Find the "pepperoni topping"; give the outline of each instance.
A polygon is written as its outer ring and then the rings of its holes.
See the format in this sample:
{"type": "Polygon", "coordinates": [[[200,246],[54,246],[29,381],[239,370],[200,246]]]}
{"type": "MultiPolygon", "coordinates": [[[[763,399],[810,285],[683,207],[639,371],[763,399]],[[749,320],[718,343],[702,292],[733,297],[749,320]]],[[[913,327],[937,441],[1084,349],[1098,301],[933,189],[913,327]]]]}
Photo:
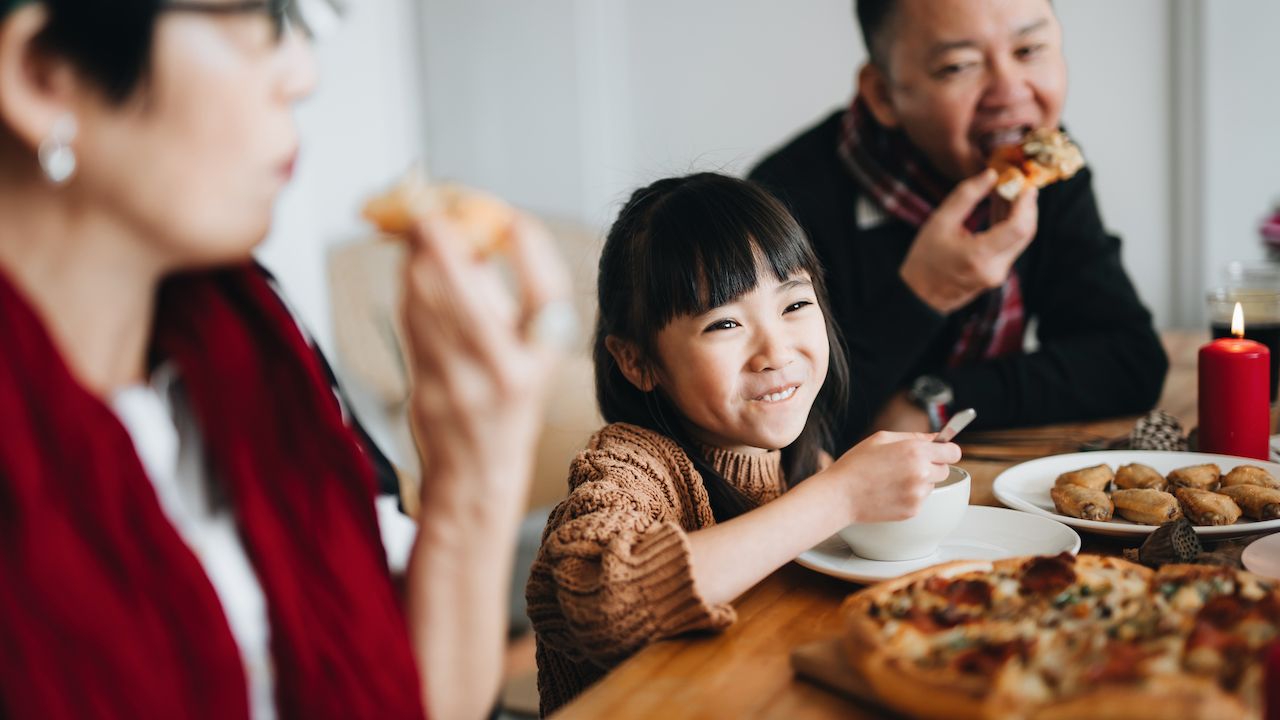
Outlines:
{"type": "Polygon", "coordinates": [[[1077,578],[1074,569],[1075,557],[1065,552],[1051,557],[1044,556],[1031,559],[1023,566],[1020,588],[1024,594],[1055,595],[1073,584],[1077,578]]]}
{"type": "Polygon", "coordinates": [[[1196,618],[1197,624],[1206,624],[1218,629],[1227,629],[1238,625],[1249,613],[1254,603],[1234,595],[1218,595],[1208,600],[1199,611],[1196,618]]]}
{"type": "Polygon", "coordinates": [[[990,607],[992,598],[992,586],[986,581],[978,579],[963,579],[952,581],[937,576],[927,579],[924,589],[931,593],[944,598],[951,604],[990,607]]]}
{"type": "Polygon", "coordinates": [[[983,645],[966,651],[956,656],[953,662],[955,669],[963,673],[991,677],[1007,662],[1014,657],[1027,658],[1030,642],[1020,639],[1006,642],[983,645]]]}
{"type": "Polygon", "coordinates": [[[940,624],[936,618],[934,613],[927,612],[913,607],[903,619],[908,624],[926,634],[930,634],[951,626],[947,624],[940,624]]]}
{"type": "Polygon", "coordinates": [[[1185,647],[1187,652],[1201,648],[1206,648],[1217,651],[1223,651],[1241,643],[1242,641],[1223,629],[1209,622],[1198,620],[1192,632],[1187,639],[1185,647]]]}
{"type": "Polygon", "coordinates": [[[1107,656],[1104,662],[1089,669],[1084,677],[1090,682],[1122,682],[1139,680],[1141,676],[1139,664],[1156,653],[1151,650],[1146,650],[1134,645],[1123,643],[1111,643],[1107,649],[1107,656]]]}
{"type": "Polygon", "coordinates": [[[1280,596],[1273,592],[1268,592],[1257,605],[1256,609],[1260,617],[1264,620],[1271,623],[1280,623],[1280,596]]]}

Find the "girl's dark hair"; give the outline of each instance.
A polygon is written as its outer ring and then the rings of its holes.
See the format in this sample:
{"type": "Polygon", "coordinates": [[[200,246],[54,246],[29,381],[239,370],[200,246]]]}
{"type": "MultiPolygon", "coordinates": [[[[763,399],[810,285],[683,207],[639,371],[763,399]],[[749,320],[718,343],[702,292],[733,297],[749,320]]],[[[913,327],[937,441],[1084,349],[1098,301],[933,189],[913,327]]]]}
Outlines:
{"type": "Polygon", "coordinates": [[[129,97],[147,74],[155,22],[161,7],[161,0],[38,0],[48,11],[48,22],[36,40],[41,50],[69,59],[82,75],[98,85],[108,99],[119,103],[129,97]]]}
{"type": "Polygon", "coordinates": [[[676,440],[691,458],[703,478],[715,518],[721,522],[749,510],[753,504],[712,468],[690,437],[678,410],[661,391],[643,392],[625,378],[605,344],[611,335],[637,345],[646,363],[655,364],[657,334],[676,316],[695,315],[731,302],[758,286],[757,264],[760,260],[780,282],[801,271],[808,272],[826,319],[830,351],[828,375],[800,437],[783,451],[783,472],[790,487],[816,472],[823,450],[831,450],[833,425],[844,408],[848,382],[847,360],[829,310],[821,266],[801,227],[779,201],[754,183],[712,173],[660,180],[632,194],[606,238],[599,266],[598,287],[599,314],[593,340],[597,400],[607,422],[626,422],[659,432],[676,440]]]}

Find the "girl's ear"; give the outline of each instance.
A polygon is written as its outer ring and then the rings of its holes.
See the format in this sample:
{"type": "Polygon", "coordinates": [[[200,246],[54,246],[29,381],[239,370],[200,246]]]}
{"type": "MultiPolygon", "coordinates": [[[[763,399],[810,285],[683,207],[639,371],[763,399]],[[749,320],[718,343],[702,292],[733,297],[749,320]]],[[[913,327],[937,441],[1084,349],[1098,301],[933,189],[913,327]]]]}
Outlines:
{"type": "Polygon", "coordinates": [[[869,62],[861,67],[858,76],[858,93],[866,102],[872,114],[881,125],[887,128],[896,128],[899,124],[898,117],[891,99],[888,76],[877,66],[869,62]]]}
{"type": "Polygon", "coordinates": [[[636,344],[612,335],[605,337],[606,348],[624,376],[629,382],[643,392],[650,392],[656,387],[657,383],[649,364],[636,344]]]}
{"type": "Polygon", "coordinates": [[[36,45],[36,38],[48,22],[47,11],[42,3],[31,2],[11,11],[0,27],[0,119],[21,142],[33,150],[49,135],[58,119],[76,111],[84,87],[76,71],[69,61],[40,50],[36,45]]]}

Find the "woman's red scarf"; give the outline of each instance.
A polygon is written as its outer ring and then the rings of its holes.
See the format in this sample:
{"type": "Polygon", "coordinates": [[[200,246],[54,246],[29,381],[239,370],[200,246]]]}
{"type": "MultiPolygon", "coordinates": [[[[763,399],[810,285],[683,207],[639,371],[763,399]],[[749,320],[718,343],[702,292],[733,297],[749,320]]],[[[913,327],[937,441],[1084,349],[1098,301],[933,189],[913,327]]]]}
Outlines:
{"type": "MultiPolygon", "coordinates": [[[[81,718],[116,717],[219,718],[248,717],[245,671],[218,598],[199,562],[166,518],[127,432],[109,407],[75,381],[31,307],[0,274],[0,600],[0,717],[81,718]]],[[[267,598],[278,713],[283,718],[394,718],[423,716],[418,680],[403,615],[393,593],[374,515],[372,470],[347,426],[315,355],[259,269],[248,266],[174,277],[159,291],[153,353],[176,364],[205,442],[209,471],[230,497],[242,538],[267,598]]]]}

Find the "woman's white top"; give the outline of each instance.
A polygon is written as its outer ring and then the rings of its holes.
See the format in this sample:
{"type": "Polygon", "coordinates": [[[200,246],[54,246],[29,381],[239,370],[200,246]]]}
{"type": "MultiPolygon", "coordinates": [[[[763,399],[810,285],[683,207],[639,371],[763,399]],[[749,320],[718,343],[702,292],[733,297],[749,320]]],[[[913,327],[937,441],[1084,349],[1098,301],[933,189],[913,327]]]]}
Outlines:
{"type": "Polygon", "coordinates": [[[111,407],[126,428],[167,517],[200,562],[219,599],[238,648],[246,675],[251,716],[257,719],[275,719],[274,671],[270,654],[270,633],[265,595],[239,535],[230,503],[221,488],[212,482],[204,458],[203,441],[172,366],[166,365],[154,372],[149,384],[129,386],[113,394],[111,407]]]}

